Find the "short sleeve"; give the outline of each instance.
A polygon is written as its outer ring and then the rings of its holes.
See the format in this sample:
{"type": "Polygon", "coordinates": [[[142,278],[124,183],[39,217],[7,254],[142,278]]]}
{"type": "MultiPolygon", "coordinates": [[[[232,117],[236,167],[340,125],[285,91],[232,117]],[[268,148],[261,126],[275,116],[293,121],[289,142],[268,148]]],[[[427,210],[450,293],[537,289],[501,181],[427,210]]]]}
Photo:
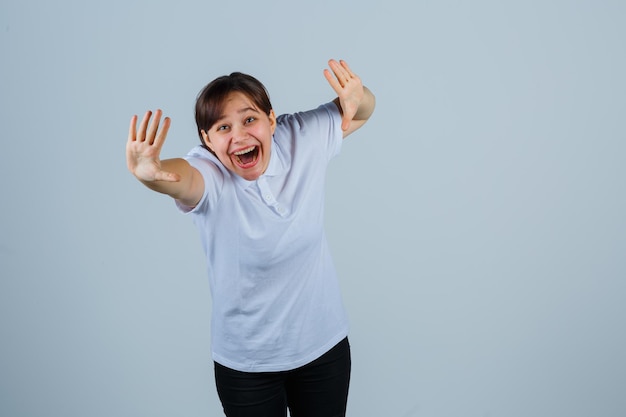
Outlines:
{"type": "Polygon", "coordinates": [[[340,153],[343,136],[343,132],[341,129],[341,115],[338,108],[334,102],[329,102],[318,107],[312,110],[291,114],[283,115],[278,118],[278,129],[281,131],[274,134],[278,136],[296,137],[298,141],[310,141],[310,145],[322,153],[327,162],[340,153]]]}
{"type": "Polygon", "coordinates": [[[319,107],[318,109],[327,112],[329,118],[328,133],[328,143],[329,159],[331,159],[340,153],[343,140],[343,132],[341,128],[341,115],[337,106],[334,102],[329,102],[319,107]]]}
{"type": "Polygon", "coordinates": [[[203,194],[198,204],[194,207],[189,207],[182,204],[176,200],[176,205],[179,210],[184,213],[196,213],[209,211],[210,207],[214,206],[219,199],[224,182],[224,174],[218,161],[212,154],[202,147],[198,146],[190,151],[184,158],[190,165],[199,171],[203,178],[204,184],[204,189],[203,194]]]}

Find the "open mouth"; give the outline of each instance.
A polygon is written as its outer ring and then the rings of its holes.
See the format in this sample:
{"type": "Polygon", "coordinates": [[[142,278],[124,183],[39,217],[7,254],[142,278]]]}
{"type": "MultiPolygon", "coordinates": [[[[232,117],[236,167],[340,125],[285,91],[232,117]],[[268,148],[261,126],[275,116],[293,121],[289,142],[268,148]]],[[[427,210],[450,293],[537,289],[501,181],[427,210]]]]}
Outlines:
{"type": "Polygon", "coordinates": [[[257,146],[250,146],[250,147],[234,152],[235,159],[237,163],[240,167],[245,168],[255,164],[258,158],[259,150],[257,146]]]}

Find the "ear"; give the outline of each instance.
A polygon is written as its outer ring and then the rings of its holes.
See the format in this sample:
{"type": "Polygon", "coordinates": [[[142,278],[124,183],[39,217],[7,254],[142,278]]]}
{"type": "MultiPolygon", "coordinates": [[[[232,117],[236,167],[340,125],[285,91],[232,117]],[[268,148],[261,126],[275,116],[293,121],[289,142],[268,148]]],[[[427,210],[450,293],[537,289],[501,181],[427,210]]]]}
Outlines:
{"type": "Polygon", "coordinates": [[[213,146],[206,131],[205,130],[201,130],[201,134],[203,139],[204,144],[213,152],[215,152],[213,148],[213,146]]]}
{"type": "Polygon", "coordinates": [[[269,115],[268,115],[270,123],[271,130],[271,134],[273,135],[275,131],[277,124],[276,116],[274,111],[275,110],[271,109],[269,115]]]}

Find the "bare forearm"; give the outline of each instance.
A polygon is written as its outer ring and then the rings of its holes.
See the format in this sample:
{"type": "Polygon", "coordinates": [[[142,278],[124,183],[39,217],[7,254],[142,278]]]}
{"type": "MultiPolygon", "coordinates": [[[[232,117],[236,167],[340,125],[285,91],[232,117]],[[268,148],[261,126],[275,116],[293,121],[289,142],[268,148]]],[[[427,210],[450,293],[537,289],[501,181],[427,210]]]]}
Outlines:
{"type": "MultiPolygon", "coordinates": [[[[371,91],[367,88],[363,86],[363,97],[350,121],[347,129],[344,129],[343,135],[344,139],[346,137],[364,125],[373,113],[376,104],[375,97],[371,91]]],[[[344,110],[342,106],[340,98],[339,97],[334,100],[343,118],[345,118],[344,110]]]]}
{"type": "Polygon", "coordinates": [[[357,110],[353,120],[361,121],[365,121],[369,119],[373,112],[375,108],[375,97],[371,91],[367,87],[363,87],[364,94],[363,98],[357,110]]]}
{"type": "Polygon", "coordinates": [[[163,170],[176,175],[180,179],[177,181],[158,181],[160,180],[149,181],[143,180],[138,178],[145,186],[154,191],[168,195],[188,206],[195,206],[201,198],[204,184],[201,176],[198,171],[194,168],[185,160],[181,158],[174,158],[161,161],[161,166],[163,170]]]}

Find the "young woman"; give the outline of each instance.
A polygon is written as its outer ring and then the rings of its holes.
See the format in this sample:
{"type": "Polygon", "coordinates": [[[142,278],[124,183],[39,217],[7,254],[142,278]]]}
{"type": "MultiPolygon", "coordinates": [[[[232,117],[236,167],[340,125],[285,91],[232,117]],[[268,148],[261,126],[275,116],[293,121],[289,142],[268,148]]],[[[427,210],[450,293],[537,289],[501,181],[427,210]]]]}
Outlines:
{"type": "Polygon", "coordinates": [[[308,111],[276,117],[264,86],[251,76],[237,72],[215,79],[200,92],[196,104],[196,121],[201,143],[182,158],[160,160],[159,155],[170,125],[169,117],[160,126],[162,111],[147,112],[137,129],[137,115],[131,119],[126,151],[128,168],[138,180],[151,189],[171,196],[180,210],[190,215],[198,228],[205,253],[212,297],[211,344],[218,393],[226,416],[286,416],[288,408],[292,416],[330,417],[345,415],[351,366],[347,318],[342,303],[337,279],[323,227],[325,172],[330,159],[340,152],[342,140],[367,122],[375,107],[375,98],[344,61],[330,60],[324,75],[337,95],[335,100],[308,111]]]}

